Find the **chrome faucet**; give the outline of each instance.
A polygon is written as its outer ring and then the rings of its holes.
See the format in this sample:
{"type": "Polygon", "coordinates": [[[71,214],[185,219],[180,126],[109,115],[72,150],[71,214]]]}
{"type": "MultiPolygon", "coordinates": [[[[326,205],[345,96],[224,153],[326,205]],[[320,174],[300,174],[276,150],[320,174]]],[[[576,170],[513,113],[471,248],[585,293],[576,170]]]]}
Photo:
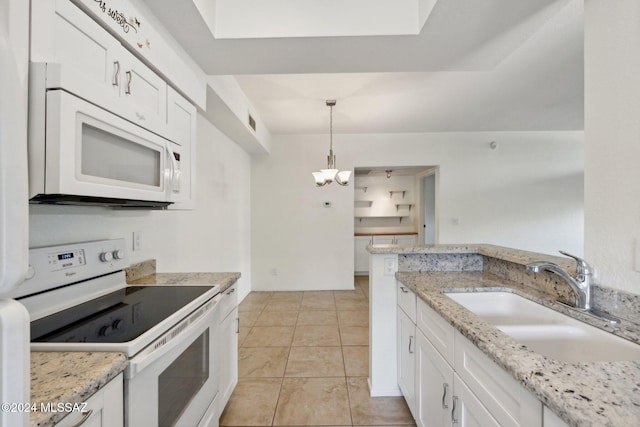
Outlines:
{"type": "Polygon", "coordinates": [[[568,272],[558,265],[550,262],[538,261],[527,264],[526,267],[527,271],[538,273],[542,271],[548,271],[556,274],[564,279],[572,289],[576,296],[575,307],[587,311],[591,310],[591,285],[590,281],[592,274],[592,270],[586,261],[581,258],[562,251],[558,251],[564,255],[577,260],[576,273],[575,277],[571,276],[568,272]]]}

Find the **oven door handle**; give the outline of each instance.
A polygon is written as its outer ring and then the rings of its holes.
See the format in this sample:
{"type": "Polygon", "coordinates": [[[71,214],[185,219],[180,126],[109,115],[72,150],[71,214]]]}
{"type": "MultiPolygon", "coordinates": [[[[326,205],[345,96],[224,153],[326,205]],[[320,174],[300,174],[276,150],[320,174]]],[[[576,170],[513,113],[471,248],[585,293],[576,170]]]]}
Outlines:
{"type": "MultiPolygon", "coordinates": [[[[127,379],[133,378],[151,364],[160,359],[166,354],[183,343],[184,339],[179,339],[176,337],[185,338],[192,336],[193,334],[195,339],[199,334],[198,329],[201,325],[210,322],[212,326],[216,326],[216,314],[219,303],[222,298],[222,294],[218,294],[210,301],[213,305],[207,312],[201,315],[173,337],[170,336],[174,331],[179,330],[184,319],[143,350],[140,354],[135,356],[130,360],[128,369],[124,372],[127,379]],[[161,344],[165,337],[168,341],[165,344],[161,344]],[[213,320],[209,320],[212,316],[213,320]]],[[[196,310],[186,318],[193,316],[196,310]]],[[[210,304],[208,302],[203,305],[210,304]]]]}

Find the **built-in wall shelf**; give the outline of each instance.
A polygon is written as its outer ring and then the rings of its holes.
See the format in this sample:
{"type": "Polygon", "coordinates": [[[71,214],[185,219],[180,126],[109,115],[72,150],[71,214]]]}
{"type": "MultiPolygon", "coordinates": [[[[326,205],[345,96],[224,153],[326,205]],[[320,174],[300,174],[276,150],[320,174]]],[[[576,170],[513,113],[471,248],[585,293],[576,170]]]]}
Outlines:
{"type": "Polygon", "coordinates": [[[364,219],[387,219],[391,218],[398,219],[400,224],[404,218],[409,218],[409,216],[407,215],[388,215],[384,216],[355,216],[355,219],[358,219],[360,223],[364,219]]]}
{"type": "Polygon", "coordinates": [[[389,190],[390,198],[393,198],[394,194],[402,194],[402,199],[404,199],[406,192],[406,190],[389,190]]]}
{"type": "Polygon", "coordinates": [[[409,213],[414,205],[411,203],[402,203],[400,204],[395,204],[397,212],[398,211],[402,208],[403,209],[409,208],[408,209],[409,213]]]}
{"type": "Polygon", "coordinates": [[[366,186],[356,186],[355,189],[358,190],[362,190],[365,194],[367,191],[368,187],[366,186]]]}
{"type": "Polygon", "coordinates": [[[357,208],[362,208],[371,207],[373,203],[373,200],[355,200],[354,203],[354,207],[357,208]]]}

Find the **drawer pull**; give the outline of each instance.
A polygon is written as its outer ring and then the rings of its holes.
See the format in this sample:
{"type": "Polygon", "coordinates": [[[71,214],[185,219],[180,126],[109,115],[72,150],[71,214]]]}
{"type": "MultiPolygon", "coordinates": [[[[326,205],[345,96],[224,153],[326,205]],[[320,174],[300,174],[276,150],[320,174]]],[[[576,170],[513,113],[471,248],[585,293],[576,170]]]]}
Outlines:
{"type": "Polygon", "coordinates": [[[227,295],[230,295],[235,292],[235,290],[237,289],[233,288],[227,292],[227,295]]]}
{"type": "Polygon", "coordinates": [[[448,409],[448,405],[446,403],[446,399],[448,388],[449,387],[448,383],[443,383],[443,387],[442,404],[442,408],[444,409],[448,409]]]}
{"type": "Polygon", "coordinates": [[[452,400],[452,404],[451,419],[452,424],[456,424],[458,423],[458,419],[455,418],[455,414],[457,403],[458,398],[457,396],[453,396],[452,400]]]}
{"type": "Polygon", "coordinates": [[[409,336],[409,341],[408,350],[410,354],[414,353],[414,350],[412,349],[413,339],[414,341],[414,336],[409,336]]]}
{"type": "Polygon", "coordinates": [[[401,286],[400,288],[403,293],[407,293],[409,292],[406,288],[401,286]]]}
{"type": "Polygon", "coordinates": [[[73,427],[79,427],[85,423],[92,414],[93,413],[93,409],[90,410],[81,412],[84,414],[84,415],[82,419],[77,423],[72,426],[73,427]]]}

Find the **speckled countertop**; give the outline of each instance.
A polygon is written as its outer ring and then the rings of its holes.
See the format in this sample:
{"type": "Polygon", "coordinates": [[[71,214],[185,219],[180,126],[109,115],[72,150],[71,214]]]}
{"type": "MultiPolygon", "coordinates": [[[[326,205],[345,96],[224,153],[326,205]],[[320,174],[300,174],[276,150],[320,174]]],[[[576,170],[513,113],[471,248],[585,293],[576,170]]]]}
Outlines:
{"type": "Polygon", "coordinates": [[[157,273],[148,275],[132,281],[128,281],[128,285],[221,285],[220,292],[222,292],[236,282],[240,278],[240,273],[226,273],[157,273]]]}
{"type": "Polygon", "coordinates": [[[518,264],[526,264],[535,261],[548,261],[556,263],[563,267],[575,268],[575,261],[565,257],[544,254],[494,245],[486,244],[449,244],[427,245],[398,245],[378,244],[376,245],[368,245],[367,250],[372,254],[391,254],[406,255],[429,254],[478,254],[518,264]]]}
{"type": "MultiPolygon", "coordinates": [[[[128,362],[126,356],[122,353],[96,352],[31,352],[31,397],[30,402],[39,406],[40,403],[47,404],[69,403],[73,404],[85,402],[92,395],[126,368],[128,362]]],[[[52,426],[63,418],[67,414],[59,412],[38,412],[30,412],[30,426],[35,427],[52,426]]]]}
{"type": "MultiPolygon", "coordinates": [[[[458,290],[464,291],[495,290],[511,291],[568,314],[575,312],[549,300],[549,296],[490,273],[478,272],[397,272],[396,278],[414,291],[423,300],[459,331],[571,426],[606,426],[615,427],[640,425],[640,361],[618,362],[593,362],[573,363],[554,360],[529,350],[496,328],[442,294],[443,291],[458,290]]],[[[623,322],[620,326],[610,327],[604,322],[583,314],[574,314],[575,317],[636,342],[640,341],[640,331],[637,325],[623,322]]],[[[397,248],[392,253],[399,253],[397,248]]]]}

